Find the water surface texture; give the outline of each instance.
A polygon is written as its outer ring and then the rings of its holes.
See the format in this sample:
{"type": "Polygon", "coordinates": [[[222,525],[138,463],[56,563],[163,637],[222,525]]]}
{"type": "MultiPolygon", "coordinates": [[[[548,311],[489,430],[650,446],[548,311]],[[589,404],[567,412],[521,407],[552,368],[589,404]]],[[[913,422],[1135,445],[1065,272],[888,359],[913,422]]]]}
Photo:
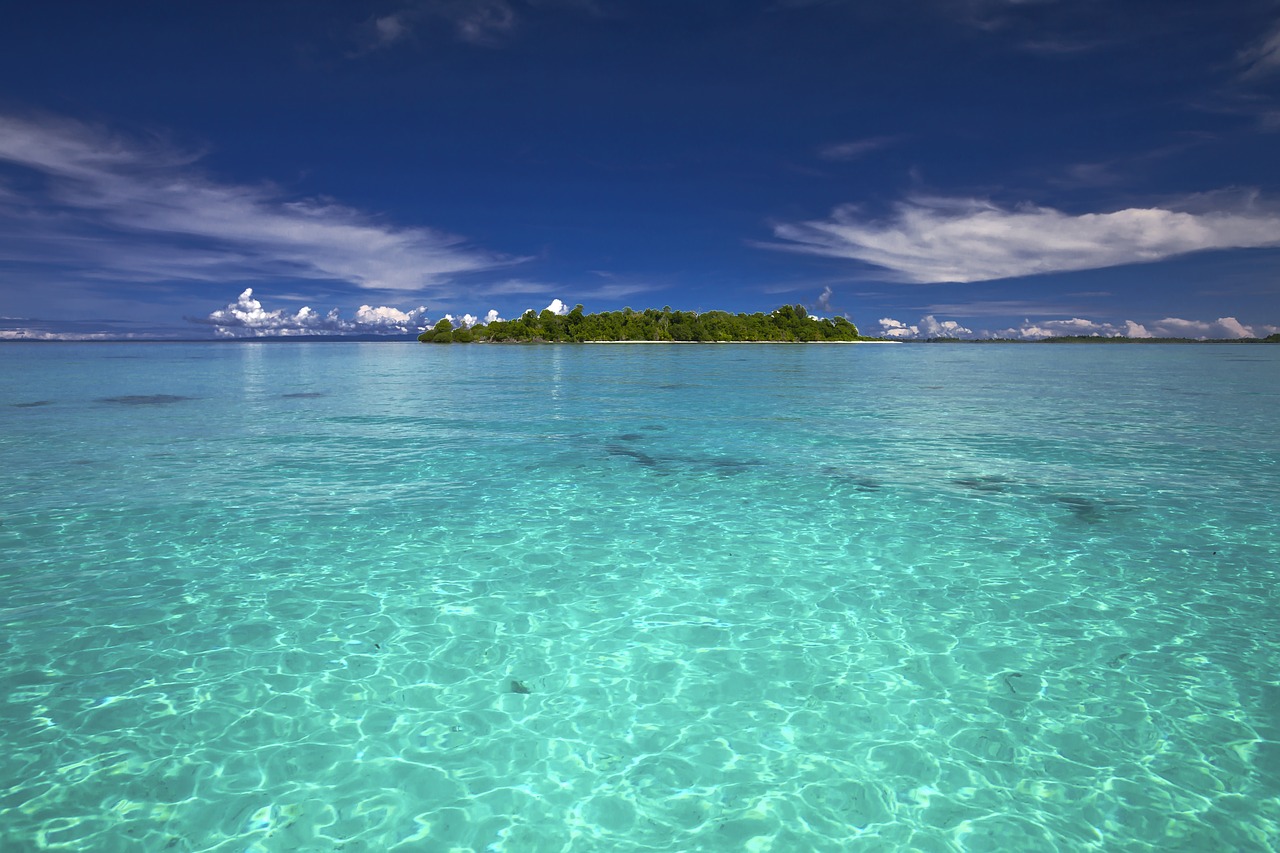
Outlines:
{"type": "Polygon", "coordinates": [[[1144,851],[1275,850],[1280,844],[1280,528],[1280,346],[446,346],[329,344],[3,345],[0,360],[0,849],[124,851],[1144,851]]]}

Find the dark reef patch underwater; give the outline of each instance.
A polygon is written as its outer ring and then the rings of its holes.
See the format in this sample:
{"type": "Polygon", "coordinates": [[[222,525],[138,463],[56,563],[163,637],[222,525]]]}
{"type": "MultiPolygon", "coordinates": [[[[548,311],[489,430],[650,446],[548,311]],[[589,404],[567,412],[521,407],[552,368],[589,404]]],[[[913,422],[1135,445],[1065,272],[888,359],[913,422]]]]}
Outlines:
{"type": "Polygon", "coordinates": [[[192,400],[196,398],[181,395],[159,394],[151,395],[126,395],[98,398],[95,402],[114,404],[142,406],[149,405],[164,405],[192,400]]]}

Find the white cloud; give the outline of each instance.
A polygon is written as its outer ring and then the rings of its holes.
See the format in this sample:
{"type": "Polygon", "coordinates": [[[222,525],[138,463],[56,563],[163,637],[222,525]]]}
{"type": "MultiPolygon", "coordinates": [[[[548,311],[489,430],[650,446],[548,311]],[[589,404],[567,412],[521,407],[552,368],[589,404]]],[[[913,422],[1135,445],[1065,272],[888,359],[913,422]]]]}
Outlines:
{"type": "Polygon", "coordinates": [[[1127,337],[1136,338],[1148,338],[1155,336],[1142,325],[1131,320],[1126,320],[1125,325],[1126,329],[1125,333],[1127,337]]]}
{"type": "Polygon", "coordinates": [[[1029,340],[1068,336],[1125,337],[1133,338],[1176,337],[1207,339],[1231,339],[1266,336],[1277,332],[1277,327],[1267,325],[1246,326],[1234,318],[1223,318],[1210,322],[1168,318],[1143,324],[1130,320],[1117,323],[1078,318],[1026,320],[1015,326],[993,331],[974,331],[953,320],[938,321],[933,315],[926,315],[916,324],[908,324],[892,318],[880,318],[881,336],[907,340],[946,337],[969,338],[1003,338],[1029,340]]]}
{"type": "Polygon", "coordinates": [[[831,299],[833,292],[831,286],[824,286],[823,292],[815,302],[815,307],[822,312],[829,313],[833,310],[831,306],[831,299]]]}
{"type": "Polygon", "coordinates": [[[560,299],[555,298],[544,310],[550,311],[554,314],[559,315],[567,315],[570,309],[560,299]]]}
{"type": "Polygon", "coordinates": [[[1227,339],[1254,337],[1264,337],[1277,331],[1275,326],[1259,326],[1255,327],[1245,326],[1233,317],[1225,317],[1212,322],[1187,320],[1176,318],[1165,318],[1151,323],[1155,336],[1168,337],[1181,337],[1227,339]]]}
{"type": "Polygon", "coordinates": [[[39,329],[20,328],[16,329],[0,329],[0,340],[11,341],[86,341],[119,340],[126,337],[140,339],[151,337],[144,335],[123,335],[103,333],[55,332],[39,329]]]}
{"type": "Polygon", "coordinates": [[[920,327],[926,337],[959,337],[973,334],[971,330],[952,320],[938,321],[931,315],[927,315],[920,320],[920,327]]]}
{"type": "Polygon", "coordinates": [[[1199,339],[1235,339],[1267,336],[1275,332],[1277,327],[1266,325],[1248,327],[1231,316],[1211,321],[1199,321],[1169,318],[1143,323],[1127,320],[1122,324],[1095,321],[1079,318],[1056,320],[1024,321],[1021,325],[994,332],[993,336],[1006,338],[1033,339],[1074,335],[1085,336],[1145,338],[1160,337],[1175,337],[1199,339]]]}
{"type": "Polygon", "coordinates": [[[1280,215],[1244,206],[1237,211],[1183,212],[1158,208],[1121,210],[1109,213],[1072,215],[1050,208],[1029,205],[1009,210],[979,199],[916,198],[897,205],[889,221],[865,220],[855,206],[837,207],[830,219],[775,225],[775,234],[789,244],[768,244],[768,247],[857,260],[891,270],[904,280],[917,283],[969,282],[1153,261],[1200,250],[1280,245],[1280,215]]]}
{"type": "Polygon", "coordinates": [[[889,318],[883,318],[879,320],[882,329],[881,335],[886,337],[903,338],[915,338],[919,336],[919,327],[914,325],[908,325],[895,319],[889,318]]]}
{"type": "Polygon", "coordinates": [[[1129,327],[1079,318],[1069,318],[1056,320],[1024,321],[1021,325],[994,332],[994,337],[1021,339],[1037,339],[1066,336],[1085,336],[1114,337],[1125,336],[1129,327]]]}
{"type": "Polygon", "coordinates": [[[451,314],[444,314],[443,319],[448,320],[455,329],[460,328],[470,329],[478,322],[478,318],[468,312],[460,317],[456,317],[451,314]]]}
{"type": "Polygon", "coordinates": [[[465,245],[463,239],[423,227],[396,227],[370,215],[325,199],[297,199],[272,186],[221,183],[200,173],[193,165],[201,155],[155,140],[130,139],[69,120],[31,120],[0,116],[0,159],[43,176],[41,189],[27,189],[20,197],[0,196],[0,220],[7,222],[0,249],[27,261],[78,265],[86,277],[144,280],[223,280],[234,278],[288,277],[348,282],[362,288],[410,291],[441,287],[455,274],[498,267],[510,261],[465,245]]]}
{"type": "Polygon", "coordinates": [[[945,337],[970,337],[974,335],[973,331],[952,320],[939,321],[932,315],[926,315],[915,325],[909,325],[891,318],[882,318],[879,322],[882,329],[881,336],[903,339],[921,339],[945,337]]]}
{"type": "Polygon", "coordinates": [[[503,322],[503,318],[501,317],[496,309],[490,309],[485,316],[482,322],[486,325],[496,322],[503,322]]]}
{"type": "Polygon", "coordinates": [[[504,281],[485,285],[474,289],[474,293],[487,296],[500,296],[518,294],[536,294],[549,292],[556,289],[556,285],[519,279],[509,279],[504,281]]]}
{"type": "Polygon", "coordinates": [[[288,336],[346,334],[402,334],[422,330],[427,326],[426,307],[420,306],[406,312],[391,307],[362,305],[351,320],[343,319],[336,308],[323,315],[305,305],[292,315],[281,309],[268,312],[254,296],[252,289],[245,289],[235,302],[210,313],[206,318],[189,318],[192,322],[213,327],[216,334],[222,337],[288,336]]]}

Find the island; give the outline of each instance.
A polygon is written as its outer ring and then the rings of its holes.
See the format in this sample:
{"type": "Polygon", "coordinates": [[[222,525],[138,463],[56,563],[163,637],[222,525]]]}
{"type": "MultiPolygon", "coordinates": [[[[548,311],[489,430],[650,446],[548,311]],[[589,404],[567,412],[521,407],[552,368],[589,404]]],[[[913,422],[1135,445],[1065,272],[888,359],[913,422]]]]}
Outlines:
{"type": "Polygon", "coordinates": [[[418,341],[434,343],[509,342],[563,342],[586,343],[617,342],[665,342],[669,343],[762,342],[794,343],[815,342],[885,342],[883,338],[862,337],[854,324],[844,317],[825,318],[812,315],[801,305],[784,305],[770,313],[734,314],[722,311],[674,311],[669,307],[636,311],[631,309],[587,314],[580,303],[564,315],[545,310],[539,313],[529,310],[517,319],[457,328],[446,318],[418,336],[418,341]]]}

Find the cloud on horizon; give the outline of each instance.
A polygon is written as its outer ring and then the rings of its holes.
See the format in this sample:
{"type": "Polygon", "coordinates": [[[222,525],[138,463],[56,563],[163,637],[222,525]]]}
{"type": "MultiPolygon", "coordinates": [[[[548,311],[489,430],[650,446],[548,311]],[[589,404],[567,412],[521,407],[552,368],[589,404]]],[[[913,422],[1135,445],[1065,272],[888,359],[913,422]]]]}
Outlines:
{"type": "Polygon", "coordinates": [[[291,314],[282,309],[268,311],[254,298],[252,288],[243,291],[235,302],[202,318],[188,318],[189,322],[212,327],[218,337],[297,336],[356,334],[405,334],[423,330],[427,326],[426,307],[420,306],[406,312],[392,307],[361,305],[352,319],[343,319],[336,308],[323,315],[306,306],[291,314]]]}
{"type": "Polygon", "coordinates": [[[367,213],[321,198],[292,198],[277,186],[220,183],[195,167],[203,154],[177,147],[160,138],[131,138],[80,122],[52,117],[28,118],[0,115],[0,166],[16,167],[40,179],[11,184],[0,194],[1,250],[8,258],[29,264],[77,268],[79,277],[150,281],[218,281],[284,277],[345,282],[366,289],[417,291],[442,287],[453,275],[501,267],[515,261],[467,246],[462,238],[424,227],[397,227],[367,213]]]}
{"type": "Polygon", "coordinates": [[[1118,324],[1081,318],[1026,320],[1015,326],[997,330],[972,331],[951,320],[939,321],[932,315],[926,315],[916,324],[908,324],[892,318],[880,318],[881,335],[904,340],[919,340],[942,337],[957,337],[969,339],[999,338],[1029,340],[1068,336],[1124,337],[1133,338],[1173,337],[1220,340],[1265,337],[1280,331],[1280,327],[1268,325],[1246,326],[1233,317],[1221,318],[1214,321],[1197,321],[1174,318],[1165,318],[1141,324],[1130,319],[1118,324]]]}
{"type": "Polygon", "coordinates": [[[972,282],[1158,261],[1178,255],[1211,249],[1280,247],[1280,215],[1245,204],[1234,210],[1213,210],[1195,213],[1159,208],[1132,208],[1106,213],[1072,215],[1052,208],[1029,205],[1008,209],[980,199],[919,197],[898,203],[887,220],[866,219],[855,205],[837,207],[829,219],[775,224],[773,233],[786,243],[757,243],[763,247],[859,261],[891,271],[898,280],[916,283],[972,282]]]}

